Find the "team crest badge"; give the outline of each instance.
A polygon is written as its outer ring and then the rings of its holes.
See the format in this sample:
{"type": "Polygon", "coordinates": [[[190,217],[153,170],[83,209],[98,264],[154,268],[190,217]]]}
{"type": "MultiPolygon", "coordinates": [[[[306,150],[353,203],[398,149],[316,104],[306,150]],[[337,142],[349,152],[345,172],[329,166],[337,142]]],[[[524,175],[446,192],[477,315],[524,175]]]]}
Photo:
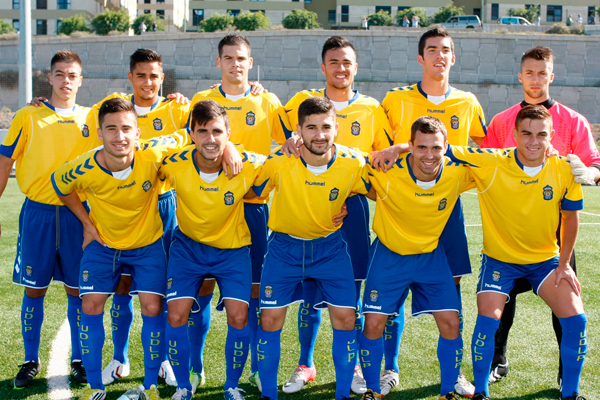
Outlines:
{"type": "Polygon", "coordinates": [[[87,138],[88,136],[89,138],[89,128],[87,124],[83,124],[81,131],[82,132],[82,136],[87,138]]]}
{"type": "Polygon", "coordinates": [[[82,278],[83,282],[88,282],[89,278],[89,272],[88,270],[84,270],[82,273],[82,278]]]}
{"type": "Polygon", "coordinates": [[[377,302],[378,300],[378,291],[374,289],[370,292],[370,298],[371,302],[377,302]]]}
{"type": "Polygon", "coordinates": [[[163,129],[163,124],[161,119],[159,118],[157,118],[153,120],[153,126],[156,131],[159,131],[163,129]]]}
{"type": "Polygon", "coordinates": [[[224,203],[229,206],[234,204],[234,194],[230,191],[229,191],[224,194],[224,203]]]}
{"type": "Polygon", "coordinates": [[[330,193],[329,198],[330,201],[335,201],[338,197],[339,193],[339,189],[335,188],[333,188],[330,193]]]}
{"type": "Polygon", "coordinates": [[[30,277],[31,275],[32,277],[32,273],[33,271],[32,266],[27,266],[25,269],[26,275],[30,277]]]}
{"type": "Polygon", "coordinates": [[[251,126],[255,124],[255,113],[254,113],[251,111],[249,111],[246,115],[246,124],[251,126]]]}
{"type": "Polygon", "coordinates": [[[495,282],[499,282],[501,277],[501,275],[499,271],[494,271],[492,275],[493,281],[495,282]]]}
{"type": "Polygon", "coordinates": [[[446,198],[442,198],[444,199],[440,200],[438,207],[438,211],[444,210],[446,207],[447,203],[447,199],[446,198]]]}
{"type": "Polygon", "coordinates": [[[457,115],[455,115],[451,117],[451,125],[452,129],[459,129],[459,119],[457,115]]]}
{"type": "Polygon", "coordinates": [[[265,287],[265,291],[264,291],[266,299],[267,298],[271,298],[273,294],[272,286],[268,285],[265,287]]]}
{"type": "Polygon", "coordinates": [[[543,188],[543,196],[544,200],[551,200],[553,197],[553,188],[549,185],[548,185],[543,188]]]}
{"type": "Polygon", "coordinates": [[[167,282],[167,288],[169,291],[172,287],[173,282],[173,278],[171,277],[170,277],[167,282]]]}
{"type": "Polygon", "coordinates": [[[360,123],[359,123],[356,121],[352,123],[351,128],[351,134],[355,136],[358,136],[360,133],[360,123]]]}
{"type": "Polygon", "coordinates": [[[142,186],[143,189],[146,193],[152,186],[152,185],[150,181],[149,180],[145,182],[144,182],[142,186]]]}

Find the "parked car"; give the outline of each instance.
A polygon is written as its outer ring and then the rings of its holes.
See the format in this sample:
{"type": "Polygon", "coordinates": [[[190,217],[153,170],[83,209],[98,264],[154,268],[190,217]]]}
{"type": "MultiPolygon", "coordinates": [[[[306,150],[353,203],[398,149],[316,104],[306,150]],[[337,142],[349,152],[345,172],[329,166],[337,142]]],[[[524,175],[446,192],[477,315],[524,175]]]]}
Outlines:
{"type": "Polygon", "coordinates": [[[510,16],[512,17],[501,17],[500,20],[500,24],[505,25],[534,25],[531,23],[526,19],[522,17],[516,17],[510,16]]]}
{"type": "Polygon", "coordinates": [[[482,26],[480,19],[477,15],[464,15],[460,16],[454,16],[449,18],[446,22],[441,24],[444,28],[469,28],[467,29],[481,28],[482,26]]]}

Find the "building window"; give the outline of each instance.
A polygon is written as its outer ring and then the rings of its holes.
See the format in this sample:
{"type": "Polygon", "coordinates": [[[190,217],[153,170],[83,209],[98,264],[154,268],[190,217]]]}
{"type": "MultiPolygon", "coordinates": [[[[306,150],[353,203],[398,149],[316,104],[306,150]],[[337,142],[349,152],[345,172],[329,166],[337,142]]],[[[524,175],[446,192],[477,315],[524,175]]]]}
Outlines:
{"type": "Polygon", "coordinates": [[[20,7],[20,0],[13,0],[12,3],[12,9],[19,9],[20,7]]]}
{"type": "Polygon", "coordinates": [[[47,9],[47,0],[37,0],[36,4],[36,8],[39,9],[47,9]]]}
{"type": "Polygon", "coordinates": [[[561,22],[562,20],[562,6],[558,6],[548,5],[547,8],[547,22],[561,22]]]}
{"type": "Polygon", "coordinates": [[[151,2],[151,0],[144,0],[144,4],[150,4],[151,2]]]}
{"type": "Polygon", "coordinates": [[[473,10],[473,14],[478,16],[481,20],[481,8],[474,8],[473,10]]]}
{"type": "Polygon", "coordinates": [[[165,0],[156,0],[156,4],[164,4],[165,2],[165,0]]]}
{"type": "Polygon", "coordinates": [[[17,33],[19,30],[19,25],[20,27],[19,23],[20,23],[19,19],[13,19],[12,22],[13,27],[17,33]]]}
{"type": "Polygon", "coordinates": [[[156,10],[156,16],[162,19],[166,18],[165,17],[165,10],[156,10]]]}
{"type": "Polygon", "coordinates": [[[336,10],[328,10],[328,23],[336,23],[336,10]]]}
{"type": "Polygon", "coordinates": [[[252,1],[267,1],[265,0],[249,0],[252,1]]]}
{"type": "Polygon", "coordinates": [[[227,11],[228,15],[235,17],[239,15],[240,13],[240,9],[230,9],[228,10],[227,11]]]}
{"type": "Polygon", "coordinates": [[[204,18],[204,9],[193,9],[192,16],[193,17],[192,24],[194,26],[199,26],[202,20],[203,22],[204,18]]]}
{"type": "Polygon", "coordinates": [[[389,13],[390,15],[391,13],[391,6],[376,6],[375,12],[384,11],[389,13]]]}
{"type": "Polygon", "coordinates": [[[253,9],[249,10],[251,13],[255,13],[260,12],[264,14],[265,14],[265,10],[251,10],[253,9]]]}
{"type": "Polygon", "coordinates": [[[494,2],[491,6],[491,20],[498,20],[499,16],[499,4],[495,3],[494,2]]]}
{"type": "Polygon", "coordinates": [[[144,14],[151,14],[151,11],[149,9],[145,9],[144,11],[143,9],[144,14]]]}
{"type": "Polygon", "coordinates": [[[347,5],[342,5],[341,8],[341,22],[348,22],[349,20],[349,6],[347,5]]]}
{"type": "Polygon", "coordinates": [[[299,2],[299,0],[292,0],[292,2],[299,2]]]}
{"type": "Polygon", "coordinates": [[[63,9],[70,10],[71,8],[71,0],[58,0],[57,3],[57,8],[59,9],[63,9]]]}
{"type": "Polygon", "coordinates": [[[47,20],[42,20],[38,19],[37,21],[36,19],[36,35],[47,35],[47,20]]]}

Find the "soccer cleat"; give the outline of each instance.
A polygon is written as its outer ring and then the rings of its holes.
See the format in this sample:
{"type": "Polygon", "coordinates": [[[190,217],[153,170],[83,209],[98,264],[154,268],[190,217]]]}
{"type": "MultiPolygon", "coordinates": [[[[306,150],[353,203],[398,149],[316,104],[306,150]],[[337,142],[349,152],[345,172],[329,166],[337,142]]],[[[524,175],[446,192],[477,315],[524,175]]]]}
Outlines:
{"type": "Polygon", "coordinates": [[[481,393],[474,394],[473,398],[471,399],[476,400],[490,400],[490,398],[483,392],[479,392],[481,393]]]}
{"type": "Polygon", "coordinates": [[[193,396],[193,392],[190,391],[184,388],[185,389],[179,389],[179,387],[172,397],[171,400],[191,400],[193,396]]]}
{"type": "Polygon", "coordinates": [[[253,386],[257,387],[258,391],[262,393],[262,386],[259,375],[258,371],[254,372],[251,372],[248,378],[248,382],[253,386]]]}
{"type": "Polygon", "coordinates": [[[316,376],[316,369],[314,366],[310,368],[304,365],[299,365],[294,372],[290,379],[283,385],[282,389],[284,393],[294,393],[299,391],[303,388],[305,384],[311,381],[315,382],[314,381],[316,376]]]}
{"type": "Polygon", "coordinates": [[[82,394],[79,398],[79,400],[104,400],[106,397],[106,390],[98,389],[92,389],[88,383],[87,386],[82,394]]]}
{"type": "Polygon", "coordinates": [[[204,371],[197,373],[192,370],[190,372],[190,381],[192,388],[191,394],[195,393],[198,386],[203,386],[206,382],[204,371]]]}
{"type": "Polygon", "coordinates": [[[505,364],[498,364],[492,365],[488,381],[489,384],[493,384],[493,383],[497,382],[507,376],[509,372],[509,364],[507,359],[505,364]]]}
{"type": "Polygon", "coordinates": [[[124,394],[120,396],[117,400],[139,400],[142,395],[143,391],[144,393],[144,388],[142,384],[141,386],[127,390],[124,394]]]}
{"type": "Polygon", "coordinates": [[[562,400],[586,400],[585,398],[577,393],[574,392],[572,396],[566,397],[562,397],[562,400]]]}
{"type": "Polygon", "coordinates": [[[159,372],[159,377],[165,379],[165,382],[167,385],[177,387],[177,382],[173,371],[169,361],[167,360],[166,360],[161,363],[161,366],[159,372]]]}
{"type": "Polygon", "coordinates": [[[11,382],[11,386],[15,389],[19,390],[24,388],[30,384],[35,376],[41,371],[41,364],[34,361],[24,362],[21,366],[20,364],[20,369],[16,376],[11,382]]]}
{"type": "Polygon", "coordinates": [[[119,361],[113,358],[107,366],[102,372],[102,382],[104,385],[108,385],[112,383],[116,380],[130,375],[130,365],[128,361],[124,364],[119,361]]]}
{"type": "Polygon", "coordinates": [[[75,361],[71,363],[71,372],[76,383],[84,387],[87,383],[87,375],[85,369],[84,369],[82,361],[75,361]]]}
{"type": "Polygon", "coordinates": [[[224,392],[224,400],[244,400],[242,393],[246,393],[242,389],[238,388],[230,388],[224,392]]]}
{"type": "Polygon", "coordinates": [[[361,398],[361,400],[380,400],[382,397],[383,396],[378,393],[373,391],[374,390],[368,389],[367,390],[363,395],[361,398]]]}
{"type": "Polygon", "coordinates": [[[388,395],[392,388],[398,385],[399,381],[399,377],[398,373],[391,369],[387,369],[389,370],[385,370],[381,373],[380,380],[381,396],[388,395]]]}
{"type": "Polygon", "coordinates": [[[364,378],[361,370],[359,366],[357,365],[354,370],[354,374],[351,386],[351,390],[353,393],[360,394],[364,394],[367,390],[366,386],[366,382],[364,378]]]}
{"type": "Polygon", "coordinates": [[[157,385],[151,385],[149,389],[145,390],[142,384],[140,388],[144,389],[139,398],[139,400],[160,400],[160,395],[156,386],[157,385]]]}
{"type": "Polygon", "coordinates": [[[466,397],[473,397],[475,389],[474,385],[465,378],[464,374],[460,373],[457,381],[455,384],[455,393],[461,396],[466,397]]]}
{"type": "Polygon", "coordinates": [[[457,398],[453,392],[450,392],[445,395],[440,395],[439,400],[457,400],[457,398]]]}

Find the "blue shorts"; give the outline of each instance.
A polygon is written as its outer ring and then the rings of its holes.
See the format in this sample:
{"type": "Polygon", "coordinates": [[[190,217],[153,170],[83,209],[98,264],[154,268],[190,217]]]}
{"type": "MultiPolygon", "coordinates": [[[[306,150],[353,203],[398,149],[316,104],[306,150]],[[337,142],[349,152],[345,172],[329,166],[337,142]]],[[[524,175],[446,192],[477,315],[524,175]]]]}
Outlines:
{"type": "Polygon", "coordinates": [[[465,221],[462,206],[462,202],[460,196],[440,237],[439,245],[443,246],[446,256],[447,261],[453,277],[459,277],[471,274],[472,270],[469,255],[465,221]]]}
{"type": "MultiPolygon", "coordinates": [[[[83,228],[78,218],[65,206],[59,206],[40,203],[26,198],[21,210],[19,218],[19,231],[16,256],[13,273],[13,283],[30,288],[41,289],[48,287],[53,279],[63,283],[68,287],[77,289],[80,264],[82,256],[83,228]]],[[[89,212],[88,205],[84,202],[84,208],[89,212]]]]}
{"type": "Polygon", "coordinates": [[[346,203],[348,214],[343,223],[341,230],[345,235],[347,240],[353,267],[355,280],[362,281],[366,279],[369,261],[369,251],[371,243],[369,220],[369,208],[367,198],[362,195],[356,195],[351,197],[347,198],[346,203]]]}
{"type": "Polygon", "coordinates": [[[117,288],[123,268],[128,267],[132,273],[133,281],[130,293],[136,294],[140,292],[157,294],[163,296],[165,295],[167,270],[166,261],[162,238],[151,244],[137,249],[121,250],[101,246],[98,242],[94,241],[85,249],[81,262],[79,281],[80,296],[87,294],[113,294],[117,288]]]}
{"type": "Polygon", "coordinates": [[[170,247],[172,240],[173,231],[178,225],[176,214],[176,195],[173,189],[159,196],[158,206],[160,217],[162,221],[164,230],[163,239],[166,254],[168,261],[170,247]]]}
{"type": "Polygon", "coordinates": [[[219,286],[220,292],[220,298],[216,308],[221,311],[223,307],[223,300],[228,299],[237,300],[249,304],[252,287],[251,277],[252,269],[249,250],[248,246],[235,249],[220,249],[197,242],[176,229],[174,233],[168,272],[167,289],[167,301],[184,298],[191,298],[196,300],[196,306],[200,307],[197,300],[198,292],[205,278],[210,277],[215,278],[219,286]]]}
{"type": "Polygon", "coordinates": [[[302,282],[307,279],[315,280],[321,299],[313,308],[325,308],[329,305],[354,309],[357,303],[353,271],[347,243],[339,230],[326,237],[310,240],[297,239],[283,233],[273,232],[269,238],[268,247],[261,279],[260,298],[260,308],[278,308],[285,307],[293,303],[303,301],[302,282]]]}
{"type": "Polygon", "coordinates": [[[459,311],[459,302],[453,278],[448,267],[443,249],[439,247],[430,253],[403,256],[390,250],[376,238],[371,249],[371,260],[363,297],[363,313],[374,313],[390,315],[398,315],[398,309],[404,302],[406,298],[406,288],[410,287],[413,297],[412,315],[416,316],[443,311],[459,311]]]}
{"type": "Polygon", "coordinates": [[[515,264],[503,262],[483,254],[482,261],[477,288],[477,294],[484,292],[495,292],[503,294],[507,296],[507,303],[509,300],[511,291],[515,285],[515,279],[526,278],[530,283],[536,295],[540,287],[545,280],[558,266],[559,256],[555,257],[543,262],[532,264],[515,264]]]}
{"type": "Polygon", "coordinates": [[[259,284],[262,272],[263,265],[267,247],[268,232],[268,228],[267,224],[269,216],[269,210],[267,204],[244,203],[245,218],[251,234],[252,243],[250,247],[250,254],[252,266],[252,284],[259,284]]]}

